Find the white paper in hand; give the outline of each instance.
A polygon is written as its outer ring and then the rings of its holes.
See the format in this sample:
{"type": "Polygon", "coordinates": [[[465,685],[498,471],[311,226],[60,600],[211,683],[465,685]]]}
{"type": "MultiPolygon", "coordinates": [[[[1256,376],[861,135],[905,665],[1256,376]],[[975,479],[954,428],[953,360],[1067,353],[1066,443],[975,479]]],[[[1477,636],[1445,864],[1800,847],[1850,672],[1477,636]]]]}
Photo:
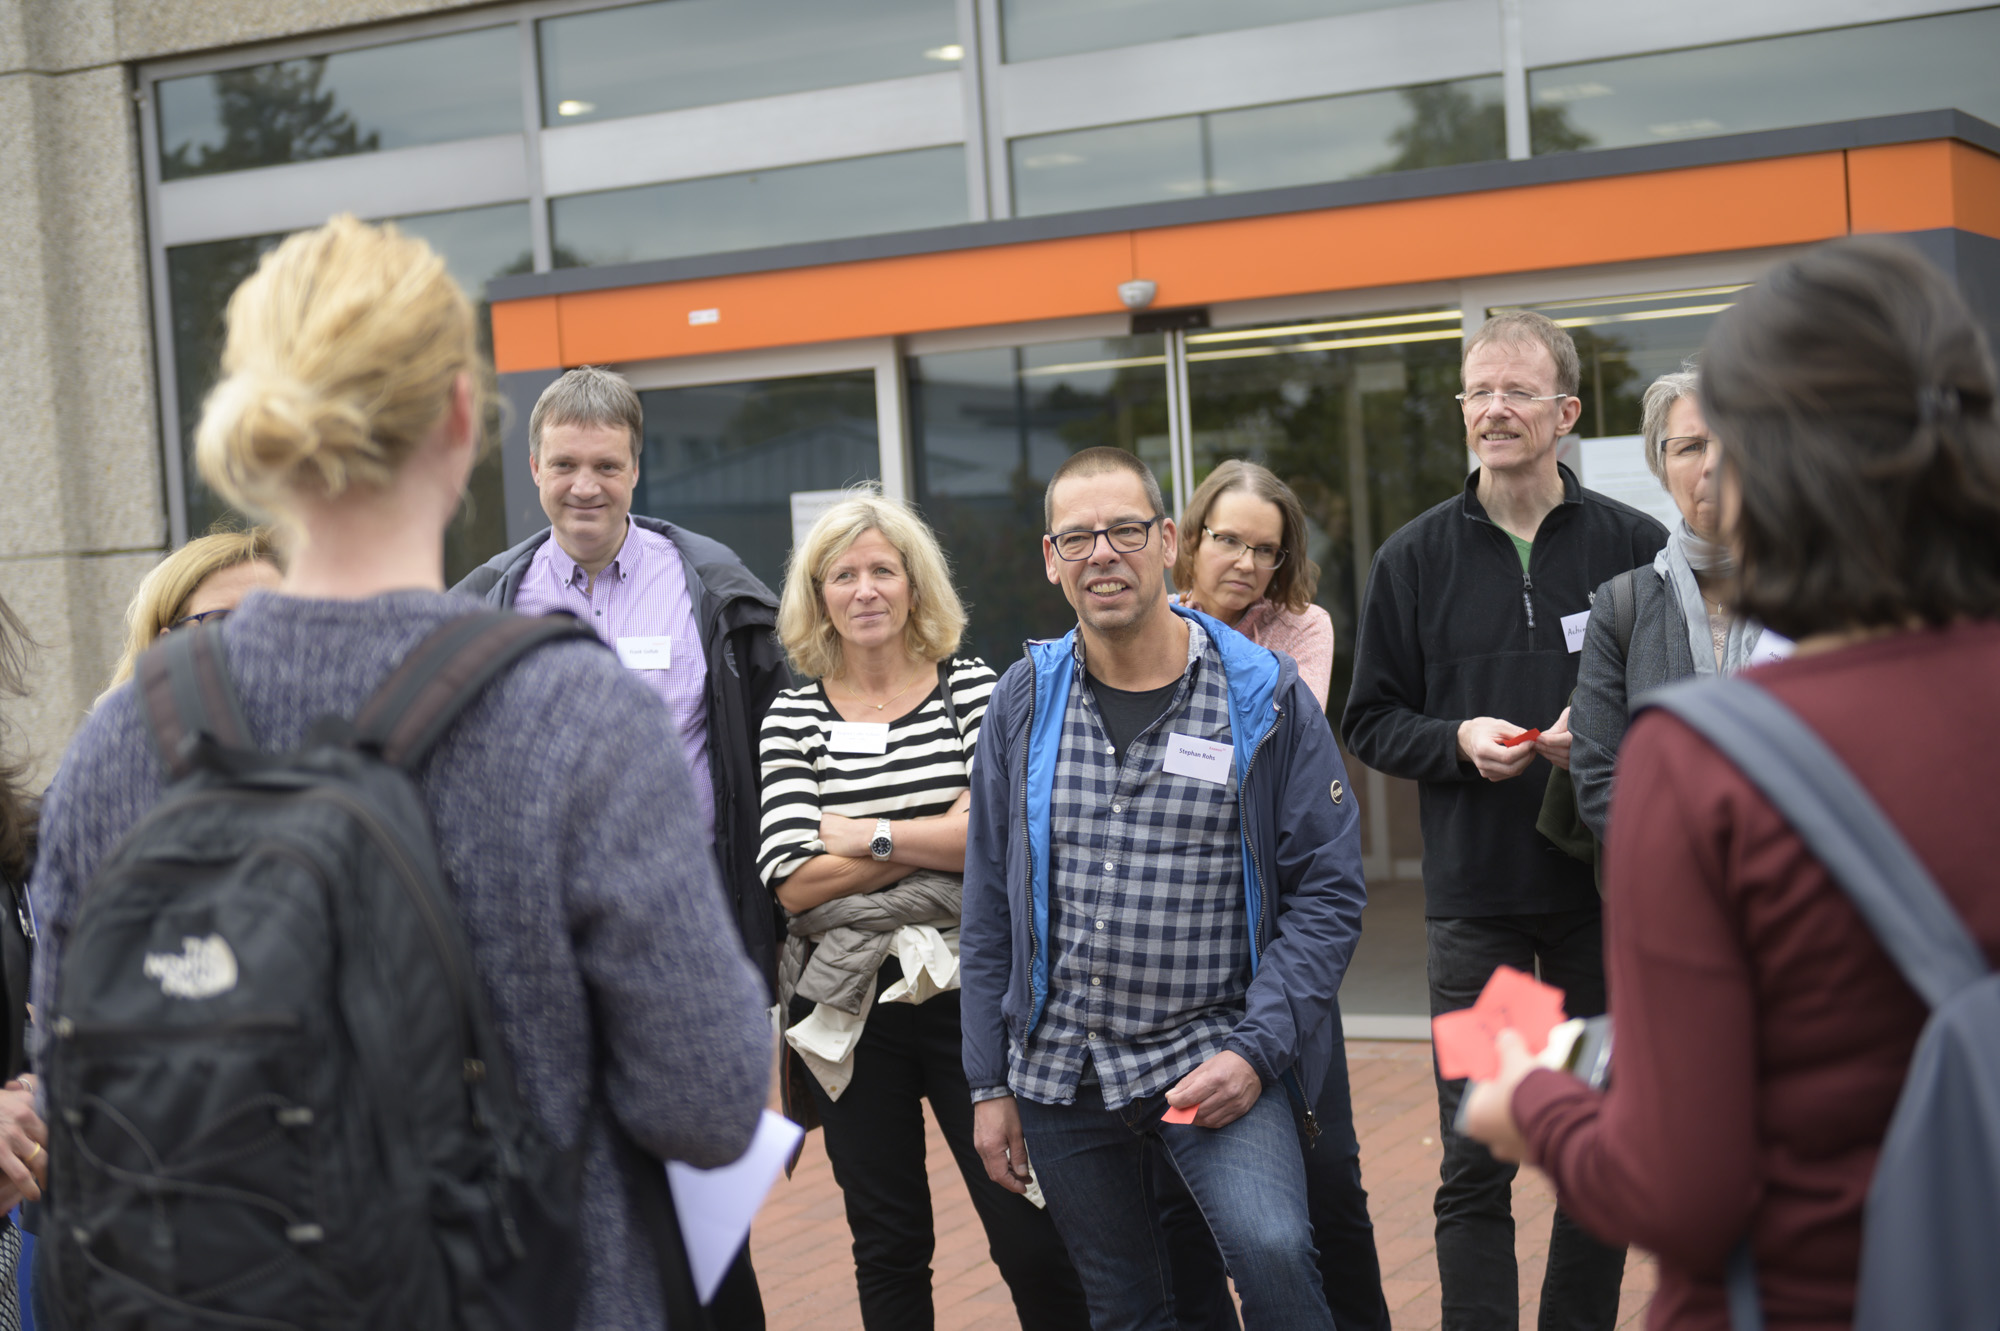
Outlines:
{"type": "Polygon", "coordinates": [[[804,1132],[800,1127],[776,1112],[765,1110],[749,1149],[735,1163],[704,1171],[673,1160],[665,1164],[697,1294],[703,1304],[709,1303],[748,1236],[756,1214],[804,1132]]]}

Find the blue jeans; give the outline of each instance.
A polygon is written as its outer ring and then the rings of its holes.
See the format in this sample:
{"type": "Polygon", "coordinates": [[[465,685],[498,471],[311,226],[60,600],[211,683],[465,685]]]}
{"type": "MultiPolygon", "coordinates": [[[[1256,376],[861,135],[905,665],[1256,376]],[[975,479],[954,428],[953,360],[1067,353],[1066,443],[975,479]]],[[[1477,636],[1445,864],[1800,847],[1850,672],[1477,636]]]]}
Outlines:
{"type": "MultiPolygon", "coordinates": [[[[1304,1153],[1308,1204],[1323,1287],[1337,1331],[1391,1331],[1374,1234],[1361,1174],[1344,1043],[1337,1024],[1332,1058],[1315,1109],[1323,1133],[1304,1153]]],[[[1228,1284],[1228,1273],[1202,1215],[1167,1159],[1163,1146],[1152,1148],[1152,1181],[1167,1234],[1179,1331],[1240,1331],[1240,1320],[1228,1284]]]]}
{"type": "Polygon", "coordinates": [[[1160,1124],[1166,1098],[1159,1094],[1112,1111],[1105,1108],[1097,1085],[1079,1087],[1074,1106],[1017,1101],[1029,1155],[1058,1229],[1082,1280],[1094,1331],[1177,1331],[1166,1237],[1148,1182],[1148,1142],[1161,1143],[1207,1219],[1242,1298],[1244,1323],[1249,1330],[1333,1329],[1317,1266],[1297,1127],[1285,1092],[1269,1087],[1247,1114],[1222,1129],[1160,1124]]]}

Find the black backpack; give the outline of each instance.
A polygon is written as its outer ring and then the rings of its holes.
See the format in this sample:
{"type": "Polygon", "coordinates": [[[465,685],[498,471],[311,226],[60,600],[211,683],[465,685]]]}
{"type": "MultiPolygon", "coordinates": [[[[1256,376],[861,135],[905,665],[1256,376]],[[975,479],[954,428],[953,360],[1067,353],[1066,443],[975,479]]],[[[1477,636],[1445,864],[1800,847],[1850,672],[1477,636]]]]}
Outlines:
{"type": "Polygon", "coordinates": [[[437,856],[431,825],[410,773],[480,689],[521,655],[547,642],[598,639],[575,619],[480,612],[449,622],[422,641],[352,719],[322,718],[295,753],[256,753],[227,673],[219,625],[176,632],[140,661],[137,688],[173,784],[94,875],[64,952],[46,1061],[51,1130],[45,1279],[71,1326],[96,1330],[234,1327],[292,1331],[458,1328],[467,1331],[553,1331],[573,1325],[581,1293],[580,1149],[554,1150],[521,1104],[437,856]]]}
{"type": "MultiPolygon", "coordinates": [[[[1910,986],[1931,1008],[1891,1120],[1867,1198],[1854,1323],[1856,1331],[1993,1331],[2000,1318],[2000,1129],[2000,979],[1944,894],[1900,833],[1824,741],[1775,697],[1747,679],[1733,678],[1682,683],[1648,695],[1645,704],[1671,712],[1707,739],[1767,797],[1840,886],[1910,986]]],[[[1728,1297],[1733,1331],[1762,1331],[1764,1324],[1752,1250],[1746,1237],[1730,1256],[1728,1297]]]]}

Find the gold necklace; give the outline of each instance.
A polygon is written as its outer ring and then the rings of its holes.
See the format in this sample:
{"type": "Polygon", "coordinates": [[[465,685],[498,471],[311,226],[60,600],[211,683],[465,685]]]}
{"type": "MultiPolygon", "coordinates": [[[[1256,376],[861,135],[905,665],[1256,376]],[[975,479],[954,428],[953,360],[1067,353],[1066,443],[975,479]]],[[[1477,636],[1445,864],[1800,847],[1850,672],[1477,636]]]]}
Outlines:
{"type": "Polygon", "coordinates": [[[923,676],[919,674],[911,679],[902,687],[879,703],[870,702],[866,696],[861,694],[843,680],[841,684],[842,690],[848,692],[857,701],[881,711],[905,693],[923,676]]]}

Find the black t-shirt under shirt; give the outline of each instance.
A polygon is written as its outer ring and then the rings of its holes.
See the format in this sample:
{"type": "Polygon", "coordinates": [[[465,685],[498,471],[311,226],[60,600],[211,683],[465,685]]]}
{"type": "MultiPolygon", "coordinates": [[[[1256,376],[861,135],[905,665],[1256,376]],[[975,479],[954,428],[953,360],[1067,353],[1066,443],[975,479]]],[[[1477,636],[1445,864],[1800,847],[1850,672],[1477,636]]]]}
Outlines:
{"type": "Polygon", "coordinates": [[[1115,749],[1114,757],[1121,764],[1131,742],[1162,716],[1168,708],[1181,681],[1176,679],[1157,689],[1138,691],[1123,690],[1108,686],[1086,672],[1086,681],[1096,703],[1108,737],[1115,749]]]}

